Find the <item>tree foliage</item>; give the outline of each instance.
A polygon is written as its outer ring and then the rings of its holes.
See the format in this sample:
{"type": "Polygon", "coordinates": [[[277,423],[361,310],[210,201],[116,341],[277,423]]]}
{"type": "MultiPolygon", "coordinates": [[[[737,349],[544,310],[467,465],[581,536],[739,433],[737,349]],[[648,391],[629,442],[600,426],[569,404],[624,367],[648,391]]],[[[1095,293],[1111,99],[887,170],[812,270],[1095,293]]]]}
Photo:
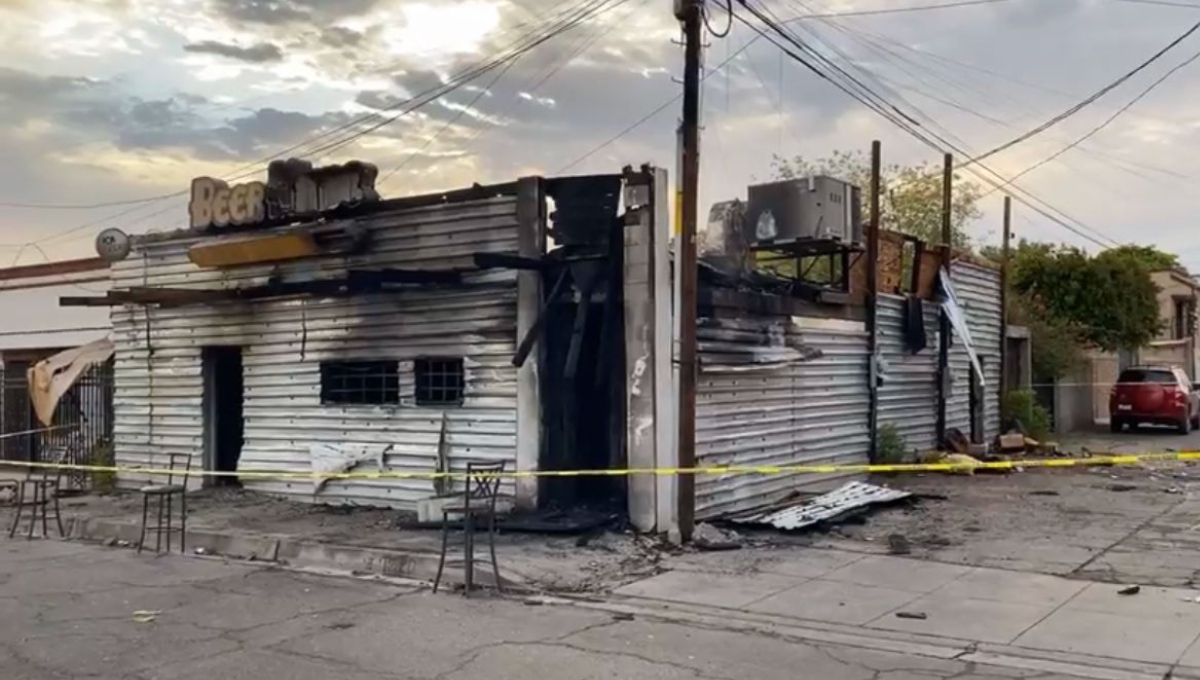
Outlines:
{"type": "MultiPolygon", "coordinates": [[[[942,169],[928,164],[905,166],[894,164],[881,168],[881,228],[912,234],[931,244],[941,243],[942,221],[942,169]]],[[[834,151],[831,156],[811,160],[799,156],[789,159],[776,156],[772,165],[777,178],[790,179],[812,175],[829,175],[861,187],[864,213],[870,204],[870,158],[862,151],[834,151]]],[[[953,244],[956,249],[968,249],[970,244],[965,225],[981,216],[977,203],[982,194],[981,188],[974,181],[962,180],[956,173],[952,192],[951,219],[953,244]]]]}
{"type": "Polygon", "coordinates": [[[1157,250],[1145,247],[1118,247],[1090,256],[1083,251],[1072,247],[1022,241],[1013,252],[1010,262],[1010,282],[1026,315],[1034,321],[1043,323],[1057,335],[1073,333],[1080,343],[1108,351],[1145,346],[1159,334],[1161,324],[1157,299],[1158,289],[1151,279],[1152,264],[1161,260],[1157,250]]]}
{"type": "Polygon", "coordinates": [[[1104,252],[1112,257],[1130,258],[1141,262],[1151,271],[1157,271],[1178,268],[1180,264],[1176,255],[1162,251],[1153,246],[1145,246],[1128,244],[1104,252]]]}

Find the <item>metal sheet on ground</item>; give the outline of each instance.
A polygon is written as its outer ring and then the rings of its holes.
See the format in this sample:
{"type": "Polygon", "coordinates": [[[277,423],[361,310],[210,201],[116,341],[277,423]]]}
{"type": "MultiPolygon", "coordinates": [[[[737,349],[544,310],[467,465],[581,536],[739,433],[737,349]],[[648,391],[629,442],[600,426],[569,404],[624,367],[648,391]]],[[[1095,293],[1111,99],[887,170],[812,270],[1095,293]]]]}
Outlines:
{"type": "Polygon", "coordinates": [[[860,482],[850,482],[833,491],[780,510],[734,519],[733,522],[744,524],[767,524],[783,530],[793,530],[802,528],[835,518],[856,509],[876,504],[889,503],[912,496],[909,492],[902,491],[860,482]]]}

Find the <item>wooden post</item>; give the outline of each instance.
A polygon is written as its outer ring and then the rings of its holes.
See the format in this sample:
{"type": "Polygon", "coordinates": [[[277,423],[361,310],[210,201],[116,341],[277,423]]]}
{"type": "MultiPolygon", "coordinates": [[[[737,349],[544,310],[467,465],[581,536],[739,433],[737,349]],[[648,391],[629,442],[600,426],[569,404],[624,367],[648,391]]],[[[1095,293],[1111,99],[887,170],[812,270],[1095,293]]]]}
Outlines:
{"type": "MultiPolygon", "coordinates": [[[[949,371],[949,351],[951,327],[949,320],[943,309],[939,311],[939,349],[937,377],[938,381],[937,390],[937,443],[944,449],[947,429],[947,401],[950,376],[949,371]]],[[[953,157],[948,152],[944,158],[942,209],[942,242],[940,246],[940,267],[939,276],[948,276],[951,264],[952,252],[952,199],[953,157]]]]}
{"type": "Polygon", "coordinates": [[[1005,196],[1003,206],[1003,226],[1002,249],[1000,280],[1001,294],[1001,311],[1000,328],[1001,338],[1000,355],[1001,367],[998,391],[1001,409],[1007,393],[1008,359],[1008,340],[1007,336],[1009,305],[1009,297],[1008,292],[1009,282],[1011,228],[1011,196],[1005,196]]]}
{"type": "MultiPolygon", "coordinates": [[[[679,18],[683,24],[685,47],[682,124],[682,170],[681,231],[677,244],[677,264],[680,268],[680,348],[679,353],[680,367],[678,419],[679,466],[688,471],[696,466],[695,443],[695,410],[697,371],[696,351],[697,273],[696,242],[698,207],[699,153],[699,118],[702,36],[702,0],[683,0],[679,18]]],[[[694,526],[695,504],[695,474],[686,472],[680,475],[678,489],[678,521],[681,537],[685,541],[690,540],[694,526]]]]}
{"type": "Polygon", "coordinates": [[[877,463],[878,405],[878,364],[876,356],[878,344],[877,315],[879,251],[879,237],[881,214],[880,196],[881,186],[881,143],[877,140],[872,143],[871,164],[869,221],[866,232],[866,300],[867,308],[869,405],[868,423],[869,431],[869,460],[877,463]]]}

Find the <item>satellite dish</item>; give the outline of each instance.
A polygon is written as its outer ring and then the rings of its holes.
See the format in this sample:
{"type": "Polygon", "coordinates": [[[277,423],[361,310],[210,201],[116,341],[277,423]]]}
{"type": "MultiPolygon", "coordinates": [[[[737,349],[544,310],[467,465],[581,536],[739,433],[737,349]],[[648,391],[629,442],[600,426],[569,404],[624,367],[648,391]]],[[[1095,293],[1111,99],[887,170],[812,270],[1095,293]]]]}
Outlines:
{"type": "Polygon", "coordinates": [[[116,228],[107,228],[99,233],[96,239],[95,246],[98,255],[107,262],[116,262],[124,259],[131,253],[131,241],[129,236],[121,230],[116,228]]]}

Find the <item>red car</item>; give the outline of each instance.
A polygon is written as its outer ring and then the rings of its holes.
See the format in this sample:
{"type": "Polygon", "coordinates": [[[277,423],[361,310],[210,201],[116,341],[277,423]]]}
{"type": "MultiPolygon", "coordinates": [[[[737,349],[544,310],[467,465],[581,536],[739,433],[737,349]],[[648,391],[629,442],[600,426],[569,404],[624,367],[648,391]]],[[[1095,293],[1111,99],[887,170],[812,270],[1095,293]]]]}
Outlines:
{"type": "Polygon", "coordinates": [[[1111,390],[1109,403],[1111,430],[1115,433],[1121,432],[1127,424],[1134,429],[1141,423],[1166,425],[1173,425],[1182,433],[1187,434],[1194,428],[1200,429],[1200,394],[1193,390],[1191,382],[1183,371],[1173,366],[1139,366],[1125,369],[1111,390]]]}

